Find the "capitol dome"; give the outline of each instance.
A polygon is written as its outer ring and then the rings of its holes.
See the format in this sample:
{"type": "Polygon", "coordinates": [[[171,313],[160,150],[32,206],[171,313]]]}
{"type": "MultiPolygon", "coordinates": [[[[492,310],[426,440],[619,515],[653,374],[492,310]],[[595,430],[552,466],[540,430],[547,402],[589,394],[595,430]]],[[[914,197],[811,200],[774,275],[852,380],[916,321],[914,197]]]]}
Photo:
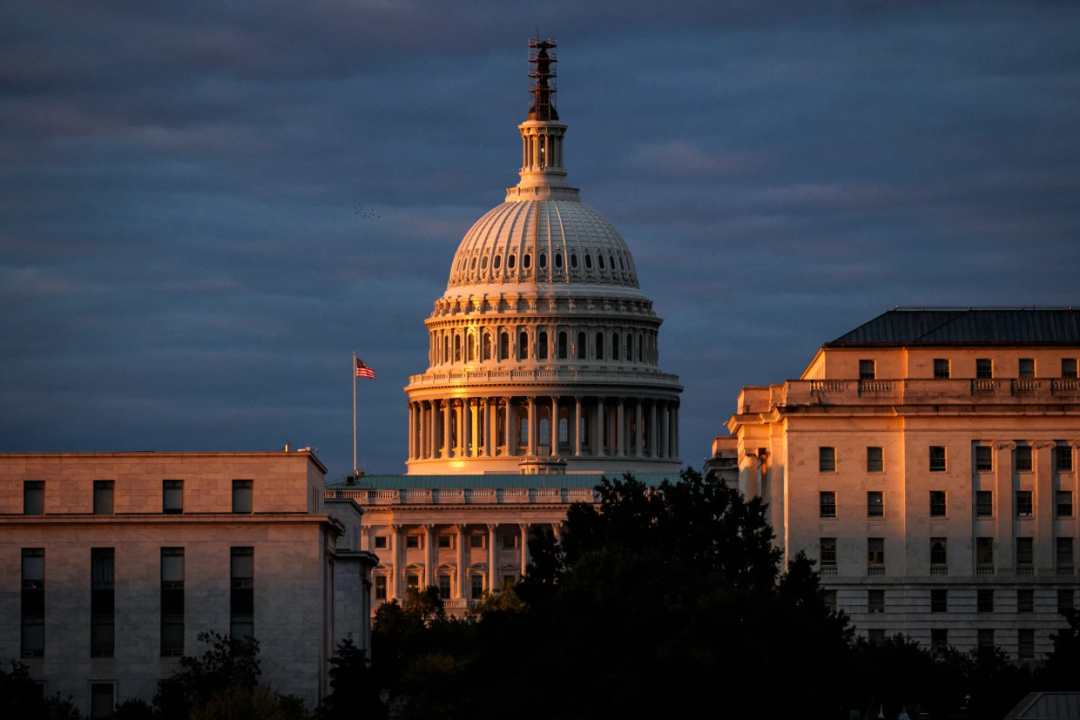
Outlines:
{"type": "Polygon", "coordinates": [[[630,248],[609,220],[580,201],[578,190],[567,185],[562,151],[566,125],[560,123],[554,107],[554,43],[540,41],[532,58],[532,105],[526,121],[518,126],[523,141],[519,184],[507,190],[505,201],[481,217],[465,235],[454,256],[446,289],[426,322],[430,337],[428,371],[411,377],[408,387],[410,436],[408,474],[553,473],[659,473],[677,471],[681,464],[678,454],[678,377],[660,371],[657,340],[660,323],[650,300],[641,293],[630,248]]]}

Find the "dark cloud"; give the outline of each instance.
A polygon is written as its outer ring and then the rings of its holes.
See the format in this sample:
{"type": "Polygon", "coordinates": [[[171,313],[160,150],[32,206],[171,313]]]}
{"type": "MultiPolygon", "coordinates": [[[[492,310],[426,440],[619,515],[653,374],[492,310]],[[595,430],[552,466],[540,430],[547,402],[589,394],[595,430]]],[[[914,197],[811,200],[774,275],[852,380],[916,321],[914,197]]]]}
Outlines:
{"type": "Polygon", "coordinates": [[[406,449],[404,383],[427,366],[425,319],[445,284],[451,258],[464,232],[516,182],[517,125],[525,114],[524,39],[537,27],[560,40],[560,112],[569,125],[567,161],[584,198],[616,224],[634,252],[641,282],[663,319],[662,366],[683,378],[683,455],[696,465],[732,410],[740,386],[798,376],[818,346],[894,305],[1073,305],[1080,257],[1080,49],[1080,7],[1074,3],[862,2],[555,3],[508,7],[506,3],[326,0],[265,2],[91,3],[11,0],[0,15],[0,402],[0,451],[277,448],[286,441],[320,447],[334,474],[348,470],[351,440],[349,354],[356,349],[378,372],[378,382],[360,384],[361,452],[372,470],[400,472],[406,449]]]}

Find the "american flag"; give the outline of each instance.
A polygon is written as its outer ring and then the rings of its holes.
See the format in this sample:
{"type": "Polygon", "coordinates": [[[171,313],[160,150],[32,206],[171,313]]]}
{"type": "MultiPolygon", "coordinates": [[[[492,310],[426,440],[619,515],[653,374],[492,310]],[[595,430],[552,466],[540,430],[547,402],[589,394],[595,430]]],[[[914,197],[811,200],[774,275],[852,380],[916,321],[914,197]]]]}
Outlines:
{"type": "Polygon", "coordinates": [[[358,378],[366,378],[374,380],[375,378],[375,372],[360,359],[356,357],[355,362],[355,376],[358,378]]]}

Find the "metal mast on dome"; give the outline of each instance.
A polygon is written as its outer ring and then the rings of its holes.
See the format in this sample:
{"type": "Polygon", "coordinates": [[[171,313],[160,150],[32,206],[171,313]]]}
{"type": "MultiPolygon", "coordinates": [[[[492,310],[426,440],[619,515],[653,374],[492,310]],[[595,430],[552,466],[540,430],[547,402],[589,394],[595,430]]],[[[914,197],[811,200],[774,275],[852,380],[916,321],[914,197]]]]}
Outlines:
{"type": "Polygon", "coordinates": [[[555,121],[559,120],[554,100],[557,89],[555,65],[557,61],[555,51],[557,44],[553,37],[542,40],[537,36],[528,42],[528,61],[530,65],[529,80],[529,93],[532,97],[532,106],[528,115],[528,120],[547,121],[555,121]]]}

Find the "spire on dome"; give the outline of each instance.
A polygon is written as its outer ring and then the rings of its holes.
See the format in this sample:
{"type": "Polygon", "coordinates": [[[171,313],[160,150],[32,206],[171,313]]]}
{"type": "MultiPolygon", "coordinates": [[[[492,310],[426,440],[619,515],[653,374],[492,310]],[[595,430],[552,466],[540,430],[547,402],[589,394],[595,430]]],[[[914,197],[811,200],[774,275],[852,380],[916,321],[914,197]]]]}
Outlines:
{"type": "Polygon", "coordinates": [[[555,54],[556,41],[550,37],[543,41],[537,36],[529,41],[529,92],[532,97],[532,106],[528,115],[528,120],[553,121],[559,120],[554,101],[556,90],[556,73],[554,65],[557,61],[555,54]]]}

